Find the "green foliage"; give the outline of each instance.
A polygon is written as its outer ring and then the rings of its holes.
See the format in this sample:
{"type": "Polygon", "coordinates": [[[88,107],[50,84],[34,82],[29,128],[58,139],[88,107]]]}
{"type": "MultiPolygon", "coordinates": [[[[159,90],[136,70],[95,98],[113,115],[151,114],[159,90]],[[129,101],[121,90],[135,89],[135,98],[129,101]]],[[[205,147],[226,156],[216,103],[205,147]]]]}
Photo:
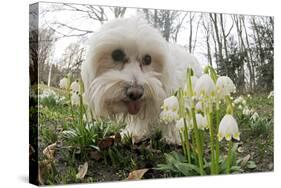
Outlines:
{"type": "Polygon", "coordinates": [[[251,129],[251,134],[255,136],[259,136],[262,135],[264,137],[270,136],[268,135],[273,132],[271,132],[273,128],[273,121],[272,119],[268,120],[267,118],[259,118],[258,120],[254,121],[250,121],[249,125],[251,129]]]}
{"type": "Polygon", "coordinates": [[[158,167],[155,169],[171,173],[174,176],[187,176],[200,175],[200,170],[198,166],[191,164],[187,163],[186,159],[185,158],[181,153],[175,152],[174,151],[168,154],[165,154],[165,161],[167,163],[162,164],[158,164],[158,167]]]}

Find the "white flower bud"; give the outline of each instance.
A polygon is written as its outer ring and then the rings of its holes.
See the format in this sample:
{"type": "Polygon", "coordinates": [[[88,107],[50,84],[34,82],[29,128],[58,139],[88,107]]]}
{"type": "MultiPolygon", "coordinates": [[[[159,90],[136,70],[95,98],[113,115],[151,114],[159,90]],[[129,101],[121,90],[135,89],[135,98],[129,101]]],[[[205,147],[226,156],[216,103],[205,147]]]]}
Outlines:
{"type": "Polygon", "coordinates": [[[196,113],[196,120],[198,129],[199,129],[203,130],[208,128],[207,120],[205,116],[202,116],[202,115],[198,113],[197,115],[196,113]]]}
{"type": "Polygon", "coordinates": [[[80,92],[80,85],[78,80],[77,80],[73,82],[72,83],[70,87],[70,88],[72,91],[76,91],[80,92]]]}
{"type": "Polygon", "coordinates": [[[256,111],[251,117],[250,119],[254,121],[258,120],[259,116],[259,115],[256,111]]]}
{"type": "Polygon", "coordinates": [[[67,89],[67,81],[68,83],[67,78],[66,79],[65,77],[61,79],[59,83],[59,87],[62,89],[67,89]]]}
{"type": "Polygon", "coordinates": [[[198,80],[196,83],[194,90],[195,94],[198,96],[210,96],[214,94],[215,92],[215,86],[214,82],[211,77],[207,74],[203,74],[198,80]]]}
{"type": "Polygon", "coordinates": [[[177,112],[179,107],[179,103],[177,97],[173,96],[170,97],[165,99],[164,102],[163,107],[163,111],[172,111],[177,112]]]}

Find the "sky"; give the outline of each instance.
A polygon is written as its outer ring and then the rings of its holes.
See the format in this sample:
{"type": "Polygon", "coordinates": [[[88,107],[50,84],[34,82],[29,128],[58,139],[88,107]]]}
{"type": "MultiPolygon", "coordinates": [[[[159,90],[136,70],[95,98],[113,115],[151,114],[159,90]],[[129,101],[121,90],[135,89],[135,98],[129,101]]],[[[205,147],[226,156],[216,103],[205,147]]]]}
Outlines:
{"type": "MultiPolygon", "coordinates": [[[[98,21],[90,19],[83,13],[75,11],[67,11],[63,10],[46,12],[46,10],[55,10],[57,3],[40,3],[40,12],[39,27],[42,28],[52,26],[50,27],[57,28],[54,24],[56,22],[63,23],[70,26],[87,30],[97,31],[101,25],[98,21]]],[[[65,37],[61,38],[55,42],[54,47],[53,55],[51,59],[51,63],[58,63],[60,59],[61,59],[65,49],[69,44],[77,42],[81,43],[81,37],[65,37]]],[[[195,50],[193,55],[197,58],[202,66],[209,64],[205,55],[207,52],[205,39],[205,32],[203,31],[203,27],[199,27],[196,46],[195,50]]],[[[184,46],[188,43],[189,33],[189,24],[186,20],[179,31],[177,43],[184,46]]],[[[130,17],[136,15],[137,9],[135,8],[127,8],[126,12],[124,17],[130,17]]],[[[229,14],[224,16],[225,21],[225,25],[226,31],[231,27],[231,18],[229,14]]],[[[196,23],[199,19],[201,12],[196,12],[193,28],[194,28],[193,32],[195,36],[196,23]]],[[[109,20],[114,19],[114,16],[112,12],[110,12],[109,8],[105,8],[106,13],[108,16],[109,20]]],[[[69,30],[65,28],[59,28],[58,31],[65,34],[69,34],[69,30]]],[[[235,37],[237,37],[236,30],[234,26],[231,33],[235,37]]],[[[87,47],[87,40],[84,40],[82,43],[87,47]]],[[[91,34],[88,34],[87,37],[91,37],[91,34]]],[[[185,11],[181,11],[183,16],[185,11]]],[[[213,46],[212,41],[210,46],[214,47],[213,46]]],[[[208,13],[204,14],[207,16],[208,13]]],[[[188,20],[188,18],[185,19],[188,20]]]]}

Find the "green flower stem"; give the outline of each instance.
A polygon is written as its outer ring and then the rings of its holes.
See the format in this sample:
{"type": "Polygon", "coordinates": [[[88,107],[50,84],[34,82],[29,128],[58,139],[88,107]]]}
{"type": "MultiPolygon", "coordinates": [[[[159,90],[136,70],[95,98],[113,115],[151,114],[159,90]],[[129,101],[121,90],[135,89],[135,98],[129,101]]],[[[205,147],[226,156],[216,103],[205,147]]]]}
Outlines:
{"type": "MultiPolygon", "coordinates": [[[[216,157],[215,166],[215,170],[216,174],[218,174],[220,170],[219,167],[219,142],[217,137],[215,136],[216,152],[216,157]]],[[[217,100],[216,102],[216,108],[215,112],[216,120],[216,128],[215,132],[218,132],[219,122],[220,124],[219,115],[219,104],[217,100]]]]}
{"type": "MultiPolygon", "coordinates": [[[[216,163],[215,159],[215,155],[214,138],[214,132],[213,128],[212,115],[212,110],[209,110],[211,109],[207,107],[206,109],[207,113],[205,114],[207,114],[207,118],[209,127],[210,140],[211,150],[211,174],[215,174],[215,167],[216,163]]],[[[211,106],[212,106],[212,103],[208,104],[211,106]]]]}
{"type": "Polygon", "coordinates": [[[189,163],[191,163],[190,147],[189,145],[188,130],[186,122],[186,120],[187,119],[183,118],[184,122],[184,135],[186,148],[187,154],[187,158],[189,163]]]}
{"type": "Polygon", "coordinates": [[[229,141],[229,145],[228,148],[229,146],[228,153],[227,164],[226,173],[229,174],[230,174],[231,165],[232,153],[232,145],[233,145],[232,141],[229,141]]]}
{"type": "MultiPolygon", "coordinates": [[[[192,140],[192,146],[191,150],[192,148],[192,153],[196,154],[197,153],[196,150],[195,145],[196,147],[195,133],[195,131],[192,131],[192,138],[191,136],[192,140]]],[[[195,156],[195,163],[198,163],[198,159],[196,155],[195,156]]]]}
{"type": "Polygon", "coordinates": [[[83,101],[81,93],[79,96],[80,100],[79,113],[79,117],[81,126],[83,126],[83,101]]]}
{"type": "Polygon", "coordinates": [[[191,109],[193,122],[195,135],[197,149],[198,155],[199,166],[200,170],[200,174],[202,175],[206,174],[204,172],[203,166],[203,163],[202,148],[200,139],[199,134],[199,132],[196,120],[195,111],[195,107],[193,101],[192,103],[192,107],[191,109]]]}
{"type": "Polygon", "coordinates": [[[182,145],[183,152],[186,159],[187,161],[188,159],[187,152],[186,149],[186,145],[185,147],[186,143],[184,138],[184,134],[182,130],[179,131],[179,132],[182,145]]]}

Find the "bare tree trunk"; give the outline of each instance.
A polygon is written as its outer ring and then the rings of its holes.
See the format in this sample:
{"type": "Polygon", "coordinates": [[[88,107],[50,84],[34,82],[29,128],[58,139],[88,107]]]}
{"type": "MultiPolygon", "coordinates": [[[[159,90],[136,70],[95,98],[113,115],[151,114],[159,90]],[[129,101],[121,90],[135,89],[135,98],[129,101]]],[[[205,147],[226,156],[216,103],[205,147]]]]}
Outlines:
{"type": "Polygon", "coordinates": [[[165,11],[165,15],[164,28],[164,38],[168,41],[169,41],[170,35],[171,24],[170,15],[170,11],[165,11]]]}
{"type": "Polygon", "coordinates": [[[256,21],[254,15],[252,21],[252,22],[254,26],[254,30],[256,42],[258,45],[259,57],[261,59],[259,59],[262,66],[264,63],[264,54],[262,48],[260,36],[259,31],[257,27],[256,21]]]}
{"type": "MultiPolygon", "coordinates": [[[[243,54],[243,52],[246,52],[246,56],[248,63],[249,61],[247,55],[246,48],[245,50],[245,45],[243,40],[242,31],[242,26],[240,17],[239,17],[236,15],[233,16],[233,17],[236,27],[238,36],[239,46],[239,50],[240,54],[243,54]]],[[[240,89],[243,91],[245,88],[245,75],[244,64],[243,62],[239,62],[241,63],[241,70],[239,71],[240,73],[239,78],[240,76],[239,83],[240,89]]]]}
{"type": "Polygon", "coordinates": [[[218,23],[217,18],[217,14],[214,13],[214,14],[211,13],[209,14],[211,19],[212,20],[215,31],[216,40],[215,41],[217,42],[218,48],[218,57],[219,57],[217,61],[217,65],[222,67],[222,70],[224,70],[225,74],[228,75],[228,71],[227,68],[223,62],[223,58],[222,45],[221,39],[219,35],[218,23]]]}
{"type": "Polygon", "coordinates": [[[52,74],[52,69],[53,65],[54,64],[50,63],[49,68],[48,81],[48,87],[50,87],[52,74]]]}
{"type": "Polygon", "coordinates": [[[241,18],[245,33],[245,37],[247,46],[248,62],[247,65],[249,70],[250,76],[250,88],[251,90],[255,88],[255,75],[254,64],[253,60],[252,53],[249,41],[247,30],[245,22],[245,18],[243,18],[245,17],[241,18]]]}
{"type": "Polygon", "coordinates": [[[193,17],[191,12],[190,11],[189,20],[189,31],[190,29],[189,36],[189,46],[188,50],[189,48],[189,53],[192,53],[192,41],[193,35],[192,37],[193,33],[193,24],[192,26],[193,22],[192,24],[194,16],[193,14],[193,17]]]}
{"type": "Polygon", "coordinates": [[[223,16],[224,15],[220,14],[220,23],[223,36],[224,47],[225,55],[225,56],[227,60],[229,56],[228,56],[227,41],[227,37],[225,33],[224,25],[223,20],[223,16]]]}
{"type": "Polygon", "coordinates": [[[197,38],[199,26],[200,25],[203,14],[201,12],[201,14],[196,26],[195,36],[193,44],[192,51],[193,53],[195,50],[196,45],[197,41],[197,38]]]}
{"type": "Polygon", "coordinates": [[[206,39],[207,53],[208,61],[211,67],[212,65],[213,67],[212,59],[212,55],[210,45],[210,27],[209,22],[205,23],[203,18],[202,24],[206,32],[206,39]]]}

